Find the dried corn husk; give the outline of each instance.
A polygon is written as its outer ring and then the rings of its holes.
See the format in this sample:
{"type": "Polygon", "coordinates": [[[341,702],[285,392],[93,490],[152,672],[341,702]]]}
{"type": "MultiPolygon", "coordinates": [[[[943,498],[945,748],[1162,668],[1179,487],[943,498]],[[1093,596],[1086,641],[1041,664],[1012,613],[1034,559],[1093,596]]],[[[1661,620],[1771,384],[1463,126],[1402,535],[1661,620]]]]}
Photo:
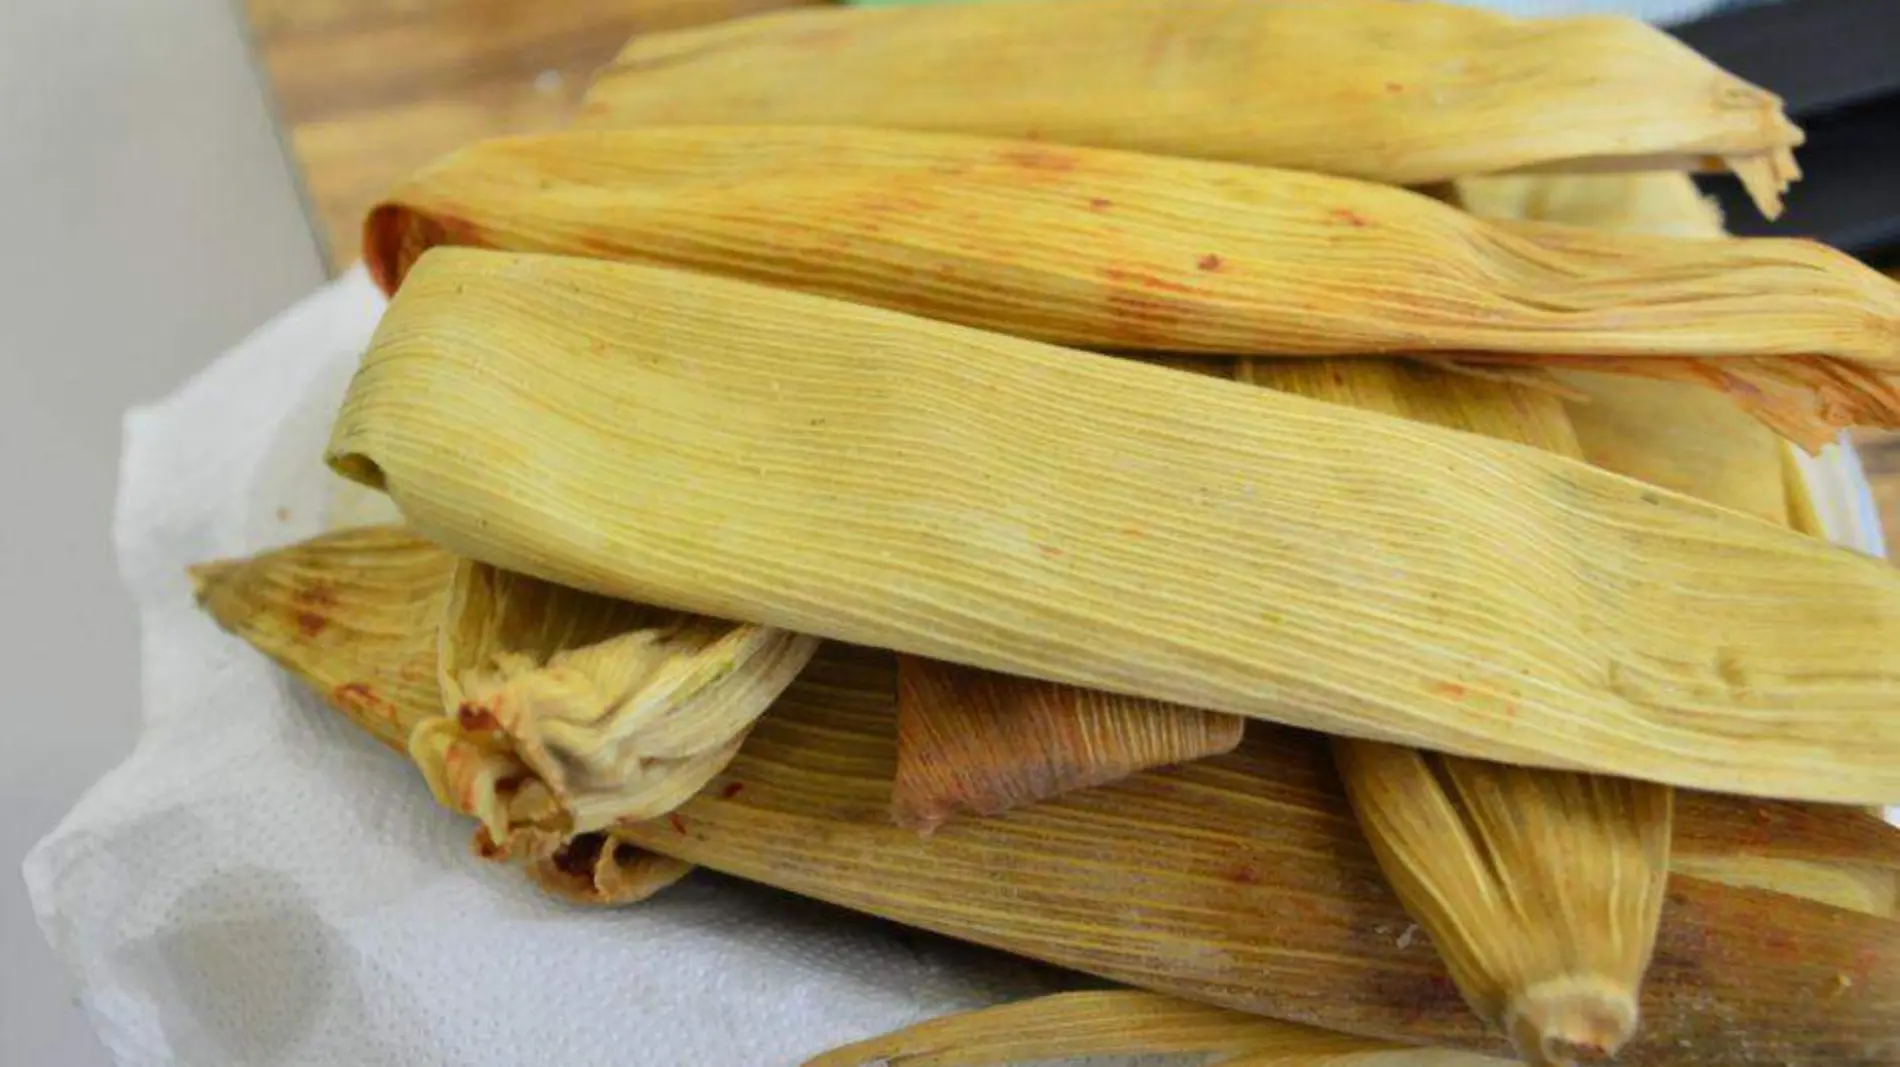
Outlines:
{"type": "Polygon", "coordinates": [[[220,623],[304,678],[350,719],[386,745],[415,759],[443,804],[503,829],[498,836],[478,832],[475,851],[488,859],[518,861],[537,885],[575,902],[614,904],[642,900],[684,876],[692,865],[639,848],[610,832],[575,832],[567,815],[511,752],[491,746],[453,745],[432,725],[443,721],[436,667],[437,632],[457,561],[431,544],[398,527],[376,527],[341,531],[254,558],[205,564],[191,570],[200,605],[220,623]]]}
{"type": "Polygon", "coordinates": [[[1124,778],[1138,771],[1231,751],[1241,740],[1245,719],[1139,698],[1008,675],[916,656],[899,659],[897,699],[897,762],[891,811],[897,824],[929,833],[959,811],[993,816],[1018,806],[1124,778]]]}
{"type": "Polygon", "coordinates": [[[1822,902],[1835,907],[1892,919],[1900,890],[1893,870],[1847,863],[1741,856],[1680,856],[1672,865],[1674,871],[1733,887],[1766,889],[1822,902]]]}
{"type": "MultiPolygon", "coordinates": [[[[1036,680],[915,656],[899,656],[897,704],[898,742],[893,797],[894,822],[927,833],[960,810],[993,816],[1020,805],[1120,779],[1138,771],[1232,751],[1244,733],[1243,718],[1103,691],[1036,680]]],[[[1238,364],[1181,357],[1151,357],[1157,361],[1201,373],[1231,376],[1238,364]]]]}
{"type": "Polygon", "coordinates": [[[453,244],[665,263],[819,293],[1056,343],[1119,349],[1286,355],[1426,354],[1480,368],[1496,363],[1595,368],[1713,386],[1807,446],[1825,443],[1841,424],[1900,425],[1900,396],[1889,377],[1900,365],[1900,286],[1842,254],[1810,242],[1762,239],[1712,241],[1621,235],[1537,223],[1485,220],[1405,190],[1316,175],[1041,144],[856,129],[678,129],[567,133],[484,143],[449,156],[397,188],[366,221],[365,254],[383,287],[393,289],[425,248],[453,244]]]}
{"type": "MultiPolygon", "coordinates": [[[[1784,524],[1788,521],[1788,502],[1782,486],[1782,447],[1765,428],[1704,390],[1679,383],[1644,381],[1628,377],[1572,372],[1561,379],[1579,398],[1567,410],[1586,458],[1596,465],[1784,524]]],[[[1617,175],[1527,176],[1465,179],[1457,183],[1458,198],[1466,209],[1480,215],[1589,226],[1609,231],[1691,237],[1721,237],[1721,214],[1682,173],[1617,175]]]]}
{"type": "MultiPolygon", "coordinates": [[[[1818,537],[1828,537],[1795,454],[1758,426],[1701,390],[1595,374],[1569,373],[1561,380],[1580,397],[1568,410],[1587,458],[1594,464],[1768,519],[1818,537]]],[[[1467,209],[1482,215],[1584,225],[1625,232],[1717,237],[1723,233],[1720,212],[1680,173],[1467,178],[1456,183],[1456,199],[1467,209]]],[[[1803,884],[1834,899],[1885,913],[1892,886],[1851,869],[1789,867],[1789,861],[1770,861],[1765,868],[1739,871],[1735,884],[1763,884],[1764,877],[1803,884]]]]}
{"type": "MultiPolygon", "coordinates": [[[[731,623],[589,594],[465,560],[456,567],[441,632],[439,671],[445,714],[418,727],[411,751],[441,801],[455,796],[446,754],[460,744],[521,762],[573,823],[558,835],[604,829],[621,820],[653,818],[672,810],[718,773],[736,752],[750,726],[811,658],[817,639],[767,627],[731,623]]],[[[497,806],[481,815],[493,841],[509,840],[508,814],[497,806]]]]}
{"type": "Polygon", "coordinates": [[[1212,1063],[1278,1063],[1290,1067],[1349,1067],[1385,1061],[1397,1065],[1413,1061],[1365,1058],[1373,1054],[1406,1051],[1426,1055],[1425,1065],[1484,1067],[1498,1062],[1468,1053],[1417,1049],[1261,1018],[1149,992],[1121,990],[1057,994],[935,1019],[837,1049],[807,1061],[804,1067],[870,1067],[876,1063],[912,1067],[984,1067],[1081,1056],[1197,1054],[1218,1056],[1212,1063]],[[1253,1060],[1255,1054],[1279,1058],[1253,1060]]]}
{"type": "Polygon", "coordinates": [[[1682,384],[1599,374],[1567,373],[1562,380],[1582,397],[1568,407],[1583,453],[1591,464],[1751,514],[1778,525],[1788,525],[1788,498],[1783,486],[1781,444],[1770,431],[1709,392],[1682,384]]]}
{"type": "Polygon", "coordinates": [[[1002,5],[935,5],[904,10],[791,12],[669,34],[636,36],[598,77],[583,106],[583,122],[624,126],[700,124],[837,124],[1017,136],[1336,173],[1406,186],[1519,168],[1700,167],[1720,162],[1737,172],[1764,213],[1776,214],[1781,191],[1799,175],[1790,150],[1802,140],[1775,96],[1733,77],[1657,30],[1617,17],[1523,21],[1450,4],[1357,0],[1321,4],[1291,0],[1048,0],[1002,5]]]}
{"type": "MultiPolygon", "coordinates": [[[[1534,1065],[1558,1065],[1617,1052],[1637,1032],[1638,990],[1655,942],[1669,862],[1673,798],[1669,787],[1623,779],[1516,767],[1341,737],[1333,746],[1346,790],[1382,868],[1409,911],[1432,937],[1466,1000],[1487,1024],[1509,1035],[1522,1058],[1534,1065]]],[[[1577,456],[1582,453],[1558,397],[1513,385],[1454,378],[1428,368],[1368,361],[1254,362],[1248,368],[1255,383],[1577,456]]]]}
{"type": "MultiPolygon", "coordinates": [[[[951,822],[927,841],[887,822],[888,787],[893,768],[894,656],[846,646],[827,646],[758,725],[721,781],[663,821],[617,826],[615,834],[761,882],[1036,958],[1208,1002],[1389,1039],[1495,1050],[1387,888],[1330,769],[1324,738],[1282,728],[1257,727],[1236,752],[1029,806],[1004,819],[951,822]]],[[[1627,1064],[1668,1063],[1685,1056],[1712,1067],[1773,1060],[1803,1067],[1893,1061],[1900,1020],[1900,926],[1759,890],[1724,888],[1678,876],[1644,997],[1645,1038],[1624,1051],[1627,1064]]],[[[1678,822],[1678,853],[1740,857],[1770,855],[1829,862],[1849,853],[1863,866],[1900,870],[1894,831],[1857,810],[1683,793],[1678,822]]],[[[357,672],[399,673],[403,665],[356,663],[351,646],[313,641],[284,648],[281,661],[305,678],[357,672]]],[[[431,671],[434,652],[422,651],[409,666],[431,671]]]]}
{"type": "MultiPolygon", "coordinates": [[[[400,736],[439,714],[443,703],[435,684],[439,653],[433,627],[444,611],[448,576],[458,563],[450,554],[397,526],[339,531],[249,558],[192,567],[202,607],[227,629],[262,650],[319,693],[344,716],[400,753],[407,749],[400,736]]],[[[1675,853],[1713,862],[1728,858],[1830,863],[1900,871],[1900,835],[1876,815],[1837,806],[1681,791],[1675,853]]],[[[1291,747],[1273,752],[1265,777],[1300,780],[1316,772],[1302,761],[1326,759],[1311,736],[1272,727],[1291,747]]],[[[895,704],[895,668],[879,660],[880,681],[864,679],[835,690],[837,678],[811,687],[811,700],[829,691],[852,706],[869,693],[885,708],[895,704]]],[[[870,654],[844,657],[854,663],[870,654]]]]}
{"type": "Polygon", "coordinates": [[[602,262],[441,249],[424,257],[389,310],[337,421],[329,458],[346,475],[387,490],[417,528],[456,553],[580,589],[1042,678],[1478,757],[1789,796],[1868,803],[1900,793],[1900,723],[1889,713],[1900,684],[1900,576],[1876,562],[1720,509],[1535,450],[1263,390],[705,276],[602,262]]]}
{"type": "Polygon", "coordinates": [[[1453,200],[1470,213],[1487,218],[1544,221],[1613,232],[1694,238],[1720,237],[1725,233],[1720,207],[1700,193],[1690,178],[1674,170],[1619,174],[1523,175],[1461,178],[1453,185],[1453,200]]]}
{"type": "Polygon", "coordinates": [[[445,592],[457,562],[427,541],[398,528],[348,529],[250,559],[212,562],[191,567],[190,576],[198,604],[219,623],[298,675],[371,736],[399,752],[406,752],[409,736],[419,723],[435,714],[439,690],[434,670],[420,659],[433,653],[445,592]]]}

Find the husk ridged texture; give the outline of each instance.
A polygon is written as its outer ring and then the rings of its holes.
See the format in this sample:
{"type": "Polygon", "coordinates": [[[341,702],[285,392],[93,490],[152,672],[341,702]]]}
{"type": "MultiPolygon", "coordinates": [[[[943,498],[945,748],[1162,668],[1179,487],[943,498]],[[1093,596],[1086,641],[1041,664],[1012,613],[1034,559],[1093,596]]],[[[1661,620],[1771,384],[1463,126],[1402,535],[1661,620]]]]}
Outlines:
{"type": "MultiPolygon", "coordinates": [[[[411,744],[435,752],[463,745],[519,759],[546,788],[578,832],[603,829],[618,821],[662,816],[697,791],[730,760],[753,722],[801,670],[817,646],[817,639],[767,627],[732,623],[596,596],[463,560],[452,581],[439,647],[444,715],[420,727],[411,744]]],[[[449,796],[447,759],[417,759],[439,796],[449,796]]],[[[506,813],[493,812],[483,820],[495,841],[507,839],[506,813]]]]}
{"type": "MultiPolygon", "coordinates": [[[[1523,768],[1342,737],[1333,746],[1348,796],[1382,868],[1408,910],[1432,936],[1466,1000],[1487,1024],[1509,1035],[1523,1060],[1540,1067],[1613,1054],[1637,1033],[1639,986],[1653,950],[1669,865],[1673,796],[1669,787],[1619,778],[1523,768]]],[[[1429,368],[1363,361],[1306,364],[1255,361],[1247,368],[1254,383],[1580,457],[1582,452],[1558,396],[1514,385],[1455,378],[1429,368]]]]}
{"type": "Polygon", "coordinates": [[[1767,239],[1698,240],[1608,233],[1544,223],[1484,220],[1413,192],[1335,177],[1033,143],[854,129],[689,128],[565,133],[484,143],[453,154],[401,184],[367,219],[365,249],[374,275],[391,291],[423,250],[441,244],[640,260],[755,280],[1051,342],[1097,348],[1272,355],[1419,354],[1467,366],[1595,368],[1718,389],[1788,436],[1815,448],[1842,425],[1900,425],[1900,285],[1838,252],[1810,242],[1767,239]]]}
{"type": "Polygon", "coordinates": [[[420,263],[389,310],[337,421],[329,457],[347,475],[388,490],[411,523],[451,551],[579,589],[1036,677],[1489,759],[1815,799],[1873,803],[1900,793],[1900,727],[1888,713],[1900,666],[1900,577],[1878,563],[1742,516],[1531,449],[1259,389],[705,276],[611,263],[439,248],[420,263]]]}
{"type": "Polygon", "coordinates": [[[944,4],[883,11],[816,10],[775,14],[671,34],[639,35],[597,78],[584,101],[582,122],[622,126],[702,124],[838,124],[1017,136],[1335,173],[1406,186],[1519,168],[1698,167],[1720,159],[1740,174],[1760,208],[1772,215],[1787,184],[1800,175],[1789,150],[1802,140],[1775,96],[1734,77],[1661,32],[1630,19],[1602,17],[1524,21],[1449,3],[1343,0],[1317,4],[1292,0],[1045,0],[1004,4],[944,4]]]}
{"type": "Polygon", "coordinates": [[[1113,782],[1135,772],[1231,751],[1242,739],[1245,719],[1141,698],[1003,674],[922,657],[904,656],[899,659],[897,701],[898,763],[893,786],[892,816],[898,824],[928,832],[959,812],[992,815],[1074,790],[1113,782]]]}
{"type": "MultiPolygon", "coordinates": [[[[890,654],[834,644],[826,647],[758,724],[721,778],[666,820],[616,826],[613,836],[749,879],[1028,956],[1210,1003],[1386,1039],[1499,1051],[1464,1006],[1430,947],[1387,888],[1332,770],[1324,737],[1259,725],[1235,752],[1024,807],[999,818],[951,821],[928,840],[889,823],[896,663],[890,654]]],[[[1737,889],[1677,876],[1644,995],[1645,1037],[1623,1051],[1626,1064],[1744,1065],[1770,1060],[1811,1067],[1900,1061],[1900,929],[1890,922],[1756,889],[1737,889]]],[[[1900,870],[1894,830],[1853,809],[1681,793],[1675,852],[1720,863],[1767,859],[1900,870]]],[[[275,653],[299,677],[429,675],[434,649],[416,648],[407,662],[393,645],[291,640],[275,653]]],[[[257,583],[296,561],[274,552],[245,565],[257,583]]],[[[389,552],[414,551],[411,535],[385,529],[389,552]]],[[[434,715],[440,699],[433,695],[397,717],[434,715]]]]}
{"type": "MultiPolygon", "coordinates": [[[[1716,395],[1684,383],[1647,381],[1627,376],[1574,372],[1561,375],[1562,384],[1578,395],[1566,409],[1586,458],[1593,464],[1783,524],[1788,522],[1788,500],[1782,486],[1782,447],[1770,432],[1716,395]]],[[[1613,232],[1717,239],[1724,234],[1720,213],[1683,174],[1669,172],[1616,175],[1528,176],[1466,179],[1456,183],[1457,200],[1468,210],[1484,216],[1586,226],[1613,232]]]]}
{"type": "Polygon", "coordinates": [[[1237,1013],[1137,990],[1063,993],[935,1019],[837,1049],[807,1061],[804,1067],[979,1067],[1046,1061],[1052,1057],[1201,1054],[1217,1067],[1371,1067],[1374,1063],[1420,1067],[1494,1067],[1499,1062],[1473,1053],[1415,1049],[1237,1013]]]}
{"type": "Polygon", "coordinates": [[[505,745],[470,743],[445,734],[436,658],[439,631],[458,561],[405,529],[371,527],[337,532],[248,559],[203,564],[191,569],[197,597],[206,613],[301,677],[358,726],[416,763],[440,804],[482,820],[473,851],[487,859],[517,862],[542,889],[576,903],[619,904],[642,900],[684,877],[692,865],[635,846],[609,832],[579,832],[549,791],[505,745]]]}
{"type": "MultiPolygon", "coordinates": [[[[1561,378],[1579,397],[1566,409],[1590,463],[1767,519],[1817,537],[1826,537],[1804,478],[1788,448],[1761,427],[1707,393],[1680,385],[1576,372],[1561,378]]],[[[1482,215],[1582,225],[1620,232],[1710,237],[1723,235],[1721,212],[1683,174],[1660,172],[1640,174],[1469,178],[1456,183],[1456,198],[1466,209],[1482,215]]],[[[1730,885],[1795,886],[1805,895],[1872,914],[1891,915],[1897,893],[1892,873],[1846,863],[1831,864],[1772,857],[1713,862],[1692,856],[1677,867],[1730,885]]]]}

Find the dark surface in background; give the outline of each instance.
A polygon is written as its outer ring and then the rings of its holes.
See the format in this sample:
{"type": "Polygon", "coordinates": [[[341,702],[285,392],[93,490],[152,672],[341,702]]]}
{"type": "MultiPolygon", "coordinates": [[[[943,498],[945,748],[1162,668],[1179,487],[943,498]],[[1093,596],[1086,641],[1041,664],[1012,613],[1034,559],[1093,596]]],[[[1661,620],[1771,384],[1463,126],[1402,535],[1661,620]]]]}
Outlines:
{"type": "Polygon", "coordinates": [[[1787,212],[1773,224],[1761,218],[1732,180],[1709,179],[1704,186],[1720,199],[1730,230],[1741,235],[1813,236],[1878,264],[1900,261],[1900,0],[1785,0],[1779,3],[1728,10],[1673,29],[1681,39],[1736,75],[1779,94],[1810,138],[1798,153],[1805,176],[1790,195],[1787,212]]]}

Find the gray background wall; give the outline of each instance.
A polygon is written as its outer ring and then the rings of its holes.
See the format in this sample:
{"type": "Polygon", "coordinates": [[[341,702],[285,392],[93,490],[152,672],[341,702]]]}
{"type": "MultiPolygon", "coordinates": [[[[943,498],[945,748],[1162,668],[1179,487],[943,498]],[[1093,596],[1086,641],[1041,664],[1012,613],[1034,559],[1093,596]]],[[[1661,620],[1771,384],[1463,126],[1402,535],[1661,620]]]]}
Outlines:
{"type": "Polygon", "coordinates": [[[280,308],[321,283],[321,269],[233,9],[223,0],[0,0],[0,422],[0,1064],[14,1067],[92,1067],[110,1062],[76,1008],[65,976],[39,936],[18,871],[22,853],[60,817],[84,788],[130,749],[137,721],[137,642],[131,609],[118,588],[108,538],[122,410],[130,403],[160,395],[280,308]]]}

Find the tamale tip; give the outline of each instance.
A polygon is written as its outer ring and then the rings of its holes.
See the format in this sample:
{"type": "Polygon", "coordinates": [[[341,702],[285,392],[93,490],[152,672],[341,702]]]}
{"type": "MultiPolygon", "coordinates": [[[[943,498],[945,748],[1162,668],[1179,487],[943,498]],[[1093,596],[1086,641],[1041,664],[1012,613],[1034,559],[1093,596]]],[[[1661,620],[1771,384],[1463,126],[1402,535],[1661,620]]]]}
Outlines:
{"type": "Polygon", "coordinates": [[[1638,1012],[1634,992],[1628,985],[1599,975],[1567,975],[1531,985],[1507,1004],[1502,1020],[1521,1058],[1534,1067],[1567,1067],[1573,1063],[1603,1060],[1615,1054],[1637,1030],[1638,1012]]]}

